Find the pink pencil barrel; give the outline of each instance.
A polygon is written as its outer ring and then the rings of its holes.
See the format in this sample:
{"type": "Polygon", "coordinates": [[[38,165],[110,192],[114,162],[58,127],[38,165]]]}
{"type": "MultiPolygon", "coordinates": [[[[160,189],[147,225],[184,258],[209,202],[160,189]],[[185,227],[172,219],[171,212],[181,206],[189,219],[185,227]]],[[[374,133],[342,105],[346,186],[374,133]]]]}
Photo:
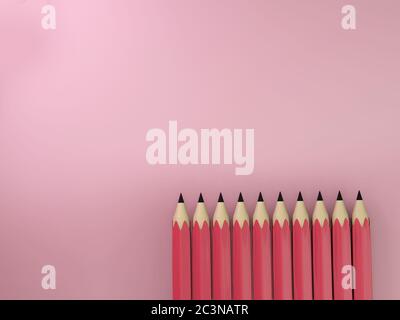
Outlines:
{"type": "Polygon", "coordinates": [[[215,212],[213,217],[212,238],[212,295],[214,300],[227,300],[231,299],[231,255],[229,218],[223,200],[222,194],[220,194],[215,212]]]}
{"type": "Polygon", "coordinates": [[[319,193],[316,205],[314,210],[313,217],[313,270],[314,292],[314,300],[332,300],[332,269],[331,262],[332,264],[331,255],[331,233],[329,221],[329,217],[326,211],[323,201],[321,193],[319,193]]]}
{"type": "Polygon", "coordinates": [[[299,193],[293,217],[293,288],[294,300],[313,300],[312,275],[312,264],[311,241],[311,231],[309,218],[303,200],[301,193],[299,193]]]}
{"type": "Polygon", "coordinates": [[[265,207],[263,198],[260,192],[253,218],[253,247],[252,245],[253,253],[253,296],[255,300],[272,300],[272,269],[271,246],[271,233],[268,215],[265,207]]]}
{"type": "Polygon", "coordinates": [[[192,299],[197,300],[211,300],[211,260],[210,233],[209,220],[202,196],[201,194],[193,218],[192,243],[192,299]]]}
{"type": "Polygon", "coordinates": [[[373,298],[372,292],[372,269],[371,246],[370,221],[367,214],[360,191],[357,196],[356,204],[355,205],[352,216],[352,228],[353,262],[355,270],[355,279],[354,300],[369,300],[373,298]]]}
{"type": "Polygon", "coordinates": [[[353,283],[352,266],[351,247],[350,224],[349,218],[340,192],[339,191],[332,217],[332,229],[333,275],[333,295],[335,300],[352,300],[353,296],[353,283]]]}
{"type": "Polygon", "coordinates": [[[274,300],[292,300],[293,296],[292,289],[292,266],[291,243],[291,233],[289,223],[289,217],[280,192],[273,217],[273,243],[273,280],[274,300]]]}
{"type": "Polygon", "coordinates": [[[233,281],[232,286],[233,292],[232,296],[234,300],[247,300],[252,299],[251,272],[251,244],[249,220],[241,193],[236,207],[233,219],[232,256],[232,265],[233,281]]]}
{"type": "Polygon", "coordinates": [[[190,251],[190,238],[189,219],[184,204],[182,195],[180,195],[173,221],[172,232],[172,277],[173,281],[172,286],[172,298],[175,300],[187,300],[191,299],[191,274],[190,251]]]}

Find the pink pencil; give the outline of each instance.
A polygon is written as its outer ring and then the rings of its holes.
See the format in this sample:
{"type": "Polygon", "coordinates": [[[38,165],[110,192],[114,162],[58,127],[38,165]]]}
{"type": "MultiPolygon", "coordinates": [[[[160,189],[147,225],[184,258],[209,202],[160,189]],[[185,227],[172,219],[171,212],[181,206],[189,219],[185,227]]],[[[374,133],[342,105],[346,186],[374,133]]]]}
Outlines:
{"type": "Polygon", "coordinates": [[[358,192],[356,203],[352,214],[353,246],[353,261],[355,269],[355,279],[354,300],[368,300],[372,299],[372,270],[371,247],[370,222],[364,204],[363,199],[360,192],[358,192]]]}
{"type": "Polygon", "coordinates": [[[309,218],[301,193],[299,193],[294,211],[292,223],[293,225],[293,264],[294,300],[312,300],[313,296],[312,287],[312,265],[311,242],[311,231],[309,218]]]}
{"type": "Polygon", "coordinates": [[[281,192],[279,195],[273,217],[273,272],[273,280],[274,300],[292,300],[292,266],[291,243],[291,235],[289,222],[289,218],[281,192]]]}
{"type": "Polygon", "coordinates": [[[251,279],[251,251],[249,219],[243,200],[242,194],[240,193],[233,217],[233,232],[232,255],[233,259],[232,264],[233,281],[232,285],[233,289],[233,300],[248,300],[252,298],[251,279]]]}
{"type": "Polygon", "coordinates": [[[321,193],[319,192],[313,215],[313,268],[314,290],[314,300],[332,300],[332,277],[331,254],[331,239],[329,217],[325,207],[321,193]]]}
{"type": "Polygon", "coordinates": [[[186,210],[182,194],[180,195],[173,219],[172,232],[172,256],[173,300],[187,300],[191,299],[191,288],[190,243],[189,219],[186,210]]]}
{"type": "Polygon", "coordinates": [[[201,193],[196,208],[193,219],[192,244],[192,299],[197,300],[211,300],[211,272],[210,239],[210,233],[209,220],[203,198],[201,193]]]}
{"type": "Polygon", "coordinates": [[[334,300],[352,300],[353,277],[352,273],[350,224],[349,217],[341,194],[339,190],[332,217],[332,226],[333,264],[333,274],[334,300]],[[345,276],[350,271],[349,275],[345,276]],[[348,267],[350,270],[346,271],[348,267]]]}
{"type": "Polygon", "coordinates": [[[272,281],[271,248],[271,234],[268,214],[265,207],[263,198],[260,192],[253,217],[253,289],[254,299],[259,300],[272,300],[272,281]]]}
{"type": "Polygon", "coordinates": [[[212,283],[213,299],[218,300],[227,300],[231,299],[231,258],[230,235],[229,219],[222,195],[220,194],[213,218],[212,237],[212,283]]]}

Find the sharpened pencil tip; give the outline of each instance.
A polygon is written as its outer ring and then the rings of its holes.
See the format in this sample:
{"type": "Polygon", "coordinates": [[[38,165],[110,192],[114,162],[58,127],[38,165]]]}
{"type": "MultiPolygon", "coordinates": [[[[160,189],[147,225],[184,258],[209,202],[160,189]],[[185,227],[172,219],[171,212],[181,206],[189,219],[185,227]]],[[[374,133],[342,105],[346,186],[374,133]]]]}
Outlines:
{"type": "Polygon", "coordinates": [[[283,197],[281,192],[280,191],[278,197],[277,201],[282,202],[283,201],[283,197]]]}
{"type": "Polygon", "coordinates": [[[321,192],[319,191],[317,199],[317,201],[323,201],[323,198],[321,192]]]}
{"type": "Polygon", "coordinates": [[[223,195],[222,197],[222,193],[219,194],[218,202],[224,202],[223,195]]]}
{"type": "Polygon", "coordinates": [[[301,192],[299,192],[298,196],[297,201],[303,201],[303,198],[301,192]]]}
{"type": "Polygon", "coordinates": [[[204,201],[202,194],[201,192],[198,200],[199,203],[203,203],[204,201]]]}
{"type": "Polygon", "coordinates": [[[357,200],[363,200],[362,196],[360,191],[358,191],[357,198],[357,200]]]}
{"type": "Polygon", "coordinates": [[[238,200],[238,202],[243,202],[244,201],[243,198],[242,193],[240,192],[238,200]]]}
{"type": "Polygon", "coordinates": [[[263,202],[264,201],[263,198],[262,194],[260,191],[258,198],[257,202],[258,201],[259,202],[263,202]]]}
{"type": "Polygon", "coordinates": [[[178,203],[184,203],[184,201],[182,193],[181,192],[178,200],[178,203]]]}
{"type": "Polygon", "coordinates": [[[343,200],[342,196],[340,191],[339,190],[337,197],[337,201],[339,201],[343,200]]]}

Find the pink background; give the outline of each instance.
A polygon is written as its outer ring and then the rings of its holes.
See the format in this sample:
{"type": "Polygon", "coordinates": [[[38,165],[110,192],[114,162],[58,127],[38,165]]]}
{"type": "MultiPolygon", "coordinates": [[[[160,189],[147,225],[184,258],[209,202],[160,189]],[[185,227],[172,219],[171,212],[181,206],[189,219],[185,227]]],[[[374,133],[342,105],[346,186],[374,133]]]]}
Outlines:
{"type": "Polygon", "coordinates": [[[0,8],[0,298],[98,298],[155,299],[171,297],[171,219],[179,192],[184,193],[188,208],[192,213],[199,192],[203,191],[208,209],[213,212],[218,193],[222,191],[231,212],[239,191],[243,192],[249,211],[253,211],[258,191],[262,191],[271,214],[278,191],[282,191],[289,209],[293,209],[297,192],[301,190],[311,212],[319,188],[324,194],[328,210],[332,210],[338,189],[342,190],[348,209],[352,209],[357,190],[362,190],[372,222],[374,294],[376,298],[400,298],[400,217],[397,206],[400,195],[400,127],[400,78],[400,1],[332,0],[328,1],[142,0],[1,0],[0,8]],[[145,160],[147,130],[158,127],[167,130],[168,120],[177,120],[179,128],[255,128],[255,172],[249,176],[234,176],[234,166],[149,166],[145,160]],[[357,11],[357,31],[344,31],[340,25],[342,4],[355,4],[357,11]],[[41,8],[47,2],[57,8],[57,31],[46,31],[41,28],[41,8]],[[51,264],[57,268],[57,290],[41,289],[41,266],[51,264]]]}

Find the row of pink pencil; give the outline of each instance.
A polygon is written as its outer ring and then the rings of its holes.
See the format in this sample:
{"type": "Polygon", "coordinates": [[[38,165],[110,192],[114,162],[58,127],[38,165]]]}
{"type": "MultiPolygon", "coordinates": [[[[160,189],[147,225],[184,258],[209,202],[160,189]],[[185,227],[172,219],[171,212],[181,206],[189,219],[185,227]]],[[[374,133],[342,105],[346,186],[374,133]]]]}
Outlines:
{"type": "Polygon", "coordinates": [[[312,300],[331,300],[372,299],[372,280],[370,223],[361,194],[358,193],[351,220],[347,212],[341,193],[338,194],[332,216],[332,227],[321,193],[319,192],[313,214],[311,224],[301,193],[299,193],[291,222],[281,193],[279,193],[271,224],[261,192],[258,199],[251,224],[241,193],[234,212],[232,229],[222,195],[220,194],[211,226],[202,195],[200,194],[191,225],[181,193],[173,219],[173,275],[173,299],[218,300],[241,299],[312,300]]]}

